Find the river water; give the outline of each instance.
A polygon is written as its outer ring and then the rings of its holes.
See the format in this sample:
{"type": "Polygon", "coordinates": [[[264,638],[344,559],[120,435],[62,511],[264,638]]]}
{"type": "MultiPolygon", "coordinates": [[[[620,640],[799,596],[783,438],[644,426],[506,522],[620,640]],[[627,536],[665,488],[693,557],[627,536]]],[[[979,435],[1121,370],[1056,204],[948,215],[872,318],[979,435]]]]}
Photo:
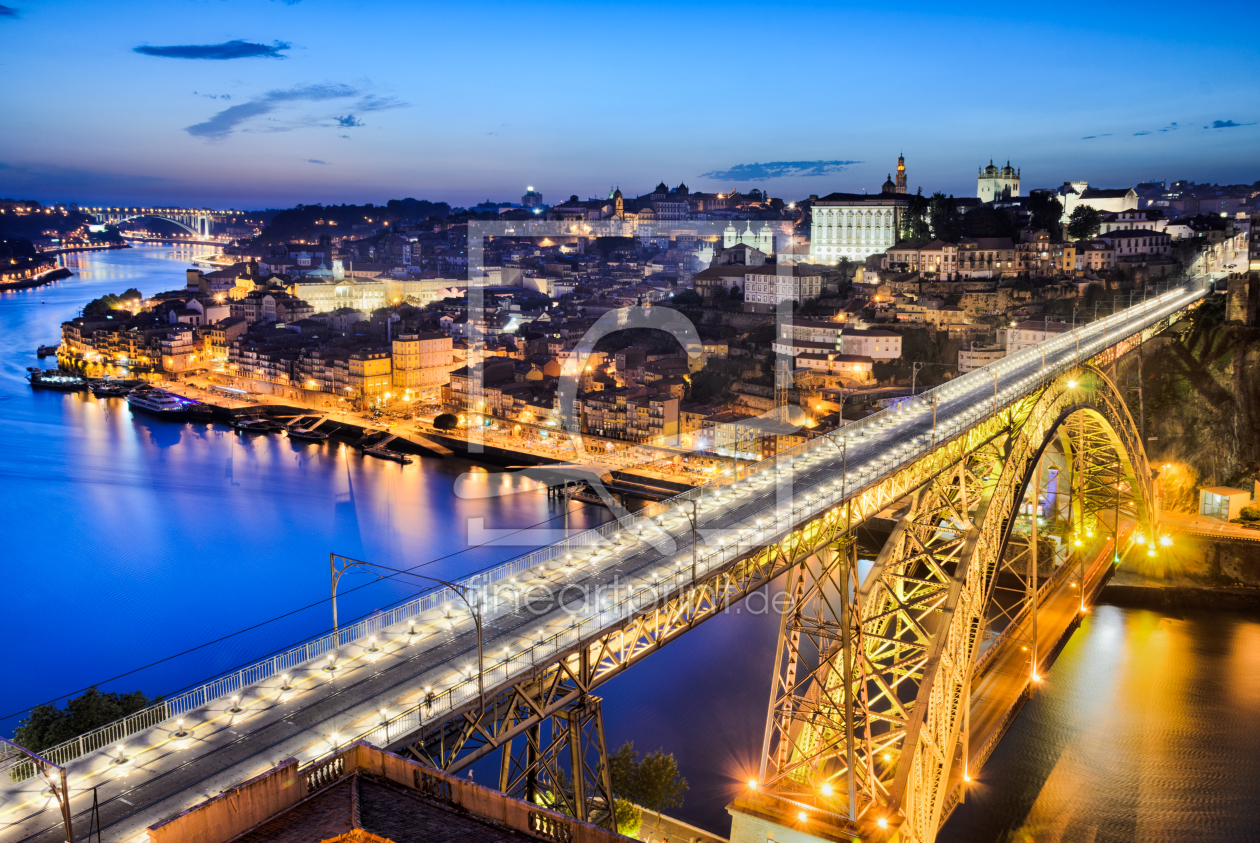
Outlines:
{"type": "MultiPolygon", "coordinates": [[[[146,246],[129,250],[66,256],[74,277],[44,288],[0,295],[0,482],[6,505],[1,592],[7,609],[5,669],[0,686],[0,732],[10,734],[21,710],[99,682],[106,689],[166,694],[329,628],[327,553],[335,552],[450,578],[473,572],[542,543],[531,531],[482,547],[476,524],[501,531],[559,526],[559,513],[541,492],[464,500],[453,493],[457,476],[472,471],[488,492],[498,486],[499,473],[464,460],[420,458],[408,467],[366,458],[336,445],[296,443],[280,436],[242,438],[215,425],[173,423],[133,414],[122,400],[32,391],[23,378],[38,345],[57,342],[60,323],[93,298],[134,286],[146,294],[179,287],[196,247],[146,246]],[[260,624],[257,628],[180,656],[183,651],[260,624]]],[[[941,832],[944,843],[1254,840],[1260,820],[1260,633],[1259,619],[1218,614],[1181,617],[1101,606],[1073,637],[982,773],[974,792],[941,832]]],[[[757,769],[779,620],[741,607],[699,628],[601,689],[609,744],[672,751],[692,787],[675,815],[721,834],[730,831],[724,805],[757,769]]],[[[418,589],[411,583],[347,574],[339,603],[341,619],[354,617],[403,599],[418,589]]],[[[578,528],[603,521],[604,511],[575,504],[571,522],[578,528]]],[[[495,781],[492,759],[477,768],[477,781],[495,781]]]]}

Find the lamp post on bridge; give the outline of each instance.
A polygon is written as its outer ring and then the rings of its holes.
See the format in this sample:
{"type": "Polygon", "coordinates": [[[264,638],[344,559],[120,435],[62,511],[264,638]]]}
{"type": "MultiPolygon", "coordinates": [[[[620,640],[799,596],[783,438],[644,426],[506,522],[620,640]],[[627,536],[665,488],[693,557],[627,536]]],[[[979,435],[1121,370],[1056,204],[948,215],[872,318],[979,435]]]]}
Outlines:
{"type": "Polygon", "coordinates": [[[48,783],[52,794],[59,806],[64,824],[67,843],[75,842],[69,798],[67,775],[65,768],[50,761],[41,755],[0,736],[0,743],[16,750],[21,754],[26,756],[48,783]]]}
{"type": "Polygon", "coordinates": [[[472,590],[466,586],[424,575],[371,562],[342,557],[330,553],[330,567],[332,586],[332,601],[334,625],[334,644],[339,644],[337,637],[337,588],[340,577],[350,569],[356,567],[380,569],[391,573],[410,576],[438,584],[449,589],[459,597],[468,608],[474,621],[477,639],[479,716],[485,711],[484,667],[484,641],[480,597],[475,607],[466,594],[472,590]],[[338,569],[337,560],[341,560],[342,564],[338,569]]]}

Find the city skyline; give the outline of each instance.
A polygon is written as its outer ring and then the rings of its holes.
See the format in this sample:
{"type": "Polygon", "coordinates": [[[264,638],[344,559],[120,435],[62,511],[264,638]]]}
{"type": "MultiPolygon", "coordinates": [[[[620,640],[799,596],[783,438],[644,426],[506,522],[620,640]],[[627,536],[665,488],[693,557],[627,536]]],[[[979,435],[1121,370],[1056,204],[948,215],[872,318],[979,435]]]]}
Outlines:
{"type": "MultiPolygon", "coordinates": [[[[474,11],[368,4],[352,14],[326,3],[241,2],[208,5],[25,3],[0,9],[9,49],[0,64],[27,83],[10,89],[0,168],[0,195],[44,200],[279,208],[297,203],[360,203],[412,196],[459,205],[516,200],[532,184],[549,202],[606,195],[612,185],[640,195],[660,181],[712,192],[758,188],[789,200],[835,191],[876,192],[904,151],[911,189],[973,195],[975,167],[1008,161],[1021,169],[1026,190],[1081,179],[1110,188],[1161,179],[1249,183],[1258,176],[1257,111],[1247,86],[1260,64],[1253,50],[1221,39],[1213,20],[1185,20],[1170,30],[1157,4],[1013,10],[976,4],[964,11],[941,11],[919,2],[888,12],[805,5],[703,4],[683,9],[652,4],[592,10],[552,2],[545,14],[505,4],[480,4],[474,11]]],[[[1234,3],[1229,17],[1242,32],[1259,16],[1252,7],[1234,3]]]]}

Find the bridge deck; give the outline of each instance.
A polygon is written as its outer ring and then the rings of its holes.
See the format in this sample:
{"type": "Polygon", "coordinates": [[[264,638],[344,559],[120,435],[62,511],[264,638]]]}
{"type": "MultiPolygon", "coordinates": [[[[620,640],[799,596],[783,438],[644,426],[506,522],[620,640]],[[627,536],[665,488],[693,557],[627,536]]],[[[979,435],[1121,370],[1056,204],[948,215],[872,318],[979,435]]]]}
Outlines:
{"type": "MultiPolygon", "coordinates": [[[[292,756],[307,762],[362,734],[392,742],[423,722],[448,719],[477,696],[472,616],[452,594],[447,601],[377,632],[378,642],[362,640],[336,647],[337,671],[325,671],[323,658],[292,669],[291,691],[279,675],[263,675],[240,692],[239,705],[223,695],[183,715],[189,736],[179,737],[172,719],[68,763],[74,809],[85,827],[94,785],[98,790],[107,839],[129,840],[149,825],[292,756]],[[436,697],[432,705],[422,705],[428,687],[436,697]]],[[[780,458],[763,462],[750,474],[726,485],[693,490],[702,542],[695,559],[700,579],[721,570],[919,458],[993,412],[1037,390],[1043,380],[1118,343],[1194,302],[1203,293],[1185,288],[1014,355],[924,394],[911,408],[879,414],[780,458]]],[[[501,592],[485,606],[486,688],[502,686],[626,621],[638,608],[632,594],[674,595],[692,585],[689,505],[669,507],[659,520],[638,520],[631,529],[612,525],[574,537],[565,547],[544,549],[476,580],[495,583],[501,592]],[[538,614],[517,599],[528,586],[547,606],[538,614]],[[585,594],[600,594],[594,605],[585,602],[585,594]]],[[[11,784],[0,796],[0,831],[6,840],[60,841],[59,814],[36,779],[11,784]]]]}

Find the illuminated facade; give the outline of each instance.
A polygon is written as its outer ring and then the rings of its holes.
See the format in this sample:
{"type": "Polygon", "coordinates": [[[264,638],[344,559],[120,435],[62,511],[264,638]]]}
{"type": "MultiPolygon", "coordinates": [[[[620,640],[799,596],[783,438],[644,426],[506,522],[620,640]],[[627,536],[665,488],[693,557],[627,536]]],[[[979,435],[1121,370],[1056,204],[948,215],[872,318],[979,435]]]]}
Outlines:
{"type": "Polygon", "coordinates": [[[893,192],[876,195],[834,193],[813,202],[810,247],[810,262],[835,265],[842,258],[857,262],[864,262],[868,256],[884,252],[895,244],[902,214],[910,201],[903,194],[893,192]]]}
{"type": "Polygon", "coordinates": [[[1020,196],[1020,170],[1012,167],[1008,161],[1004,167],[998,168],[991,159],[989,166],[978,169],[977,190],[977,197],[986,202],[1011,198],[1020,196]]]}

